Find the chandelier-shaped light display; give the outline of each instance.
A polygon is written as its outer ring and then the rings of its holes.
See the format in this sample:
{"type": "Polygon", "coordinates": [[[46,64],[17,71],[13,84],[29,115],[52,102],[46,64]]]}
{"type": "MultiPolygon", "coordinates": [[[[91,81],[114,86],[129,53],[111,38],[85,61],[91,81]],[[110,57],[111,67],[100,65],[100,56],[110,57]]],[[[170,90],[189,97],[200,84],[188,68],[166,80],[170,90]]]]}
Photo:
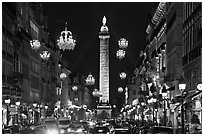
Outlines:
{"type": "Polygon", "coordinates": [[[37,40],[31,40],[30,43],[32,49],[36,51],[40,48],[41,45],[39,41],[37,40]]]}
{"type": "Polygon", "coordinates": [[[121,79],[125,79],[127,75],[126,74],[125,72],[122,72],[119,74],[121,79]]]}
{"type": "Polygon", "coordinates": [[[118,92],[123,92],[123,88],[121,87],[119,87],[118,90],[118,92]]]}
{"type": "Polygon", "coordinates": [[[50,56],[50,53],[47,51],[43,51],[40,55],[40,57],[44,60],[48,60],[50,56]]]}
{"type": "Polygon", "coordinates": [[[121,60],[122,59],[125,57],[125,51],[123,50],[118,50],[116,54],[117,58],[121,60]]]}
{"type": "Polygon", "coordinates": [[[60,79],[64,79],[68,76],[64,73],[61,73],[60,75],[60,79]]]}
{"type": "Polygon", "coordinates": [[[90,74],[92,73],[90,73],[87,78],[86,80],[86,84],[89,85],[94,85],[95,84],[95,80],[93,76],[90,74]]]}
{"type": "Polygon", "coordinates": [[[57,39],[58,44],[57,42],[59,49],[62,49],[63,51],[66,50],[73,50],[74,49],[76,44],[75,45],[75,40],[73,39],[72,32],[71,31],[67,31],[67,27],[65,27],[65,31],[63,31],[62,30],[61,35],[59,39],[58,41],[57,39]]]}
{"type": "Polygon", "coordinates": [[[94,89],[94,91],[92,93],[93,96],[96,97],[102,97],[103,95],[102,91],[98,91],[98,89],[94,89]]]}
{"type": "Polygon", "coordinates": [[[128,42],[125,38],[121,38],[118,42],[119,48],[120,48],[124,49],[128,47],[128,42]]]}
{"type": "Polygon", "coordinates": [[[73,91],[77,91],[78,87],[77,86],[73,86],[72,89],[73,91]]]}

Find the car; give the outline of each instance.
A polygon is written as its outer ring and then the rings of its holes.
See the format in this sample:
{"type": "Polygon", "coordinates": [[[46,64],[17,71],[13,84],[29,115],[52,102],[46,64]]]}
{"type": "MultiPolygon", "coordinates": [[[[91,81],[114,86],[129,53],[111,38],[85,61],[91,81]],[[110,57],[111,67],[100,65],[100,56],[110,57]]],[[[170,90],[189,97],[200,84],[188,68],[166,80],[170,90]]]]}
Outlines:
{"type": "Polygon", "coordinates": [[[49,127],[46,125],[37,125],[39,126],[34,126],[36,127],[32,130],[34,134],[59,134],[59,131],[57,127],[49,127]]]}
{"type": "Polygon", "coordinates": [[[87,134],[88,133],[84,126],[79,123],[71,123],[67,129],[65,133],[70,134],[87,134]]]}
{"type": "Polygon", "coordinates": [[[172,127],[160,126],[153,126],[155,127],[151,127],[148,131],[148,134],[174,134],[173,128],[172,127]]]}
{"type": "Polygon", "coordinates": [[[67,130],[71,122],[70,123],[70,119],[66,118],[62,118],[64,117],[58,119],[58,121],[59,130],[60,134],[62,134],[66,133],[67,130]]]}
{"type": "Polygon", "coordinates": [[[139,133],[140,134],[147,134],[150,128],[149,126],[142,126],[141,128],[140,126],[139,133]]]}
{"type": "Polygon", "coordinates": [[[32,130],[34,134],[47,134],[47,130],[48,131],[46,126],[44,125],[37,125],[39,126],[34,126],[36,127],[32,129],[34,130],[32,130]]]}
{"type": "Polygon", "coordinates": [[[55,118],[45,118],[44,121],[45,122],[41,124],[44,125],[48,128],[48,132],[46,133],[52,133],[57,134],[55,133],[60,133],[59,124],[58,120],[55,118]]]}
{"type": "Polygon", "coordinates": [[[91,133],[94,134],[114,134],[115,132],[113,131],[115,130],[110,127],[111,126],[104,125],[99,125],[101,126],[96,126],[92,129],[91,133]]]}

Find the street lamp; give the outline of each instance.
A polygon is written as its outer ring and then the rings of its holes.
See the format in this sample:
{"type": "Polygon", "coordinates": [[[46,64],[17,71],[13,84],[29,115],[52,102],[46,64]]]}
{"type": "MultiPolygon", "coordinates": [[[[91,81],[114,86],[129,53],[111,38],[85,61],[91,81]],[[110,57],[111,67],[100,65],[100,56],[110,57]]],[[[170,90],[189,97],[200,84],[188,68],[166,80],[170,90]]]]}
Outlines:
{"type": "Polygon", "coordinates": [[[167,122],[166,109],[166,103],[167,97],[166,99],[167,95],[167,92],[162,92],[162,96],[163,98],[162,99],[164,103],[164,113],[163,111],[164,115],[164,125],[165,127],[167,123],[166,120],[167,122]]]}
{"type": "Polygon", "coordinates": [[[145,102],[141,102],[142,114],[141,116],[142,120],[142,125],[144,125],[144,112],[143,114],[144,110],[145,102]]]}
{"type": "Polygon", "coordinates": [[[152,113],[153,119],[153,124],[154,126],[155,118],[154,114],[155,110],[155,104],[157,101],[157,99],[153,97],[150,97],[152,98],[148,100],[148,103],[153,105],[153,113],[152,111],[153,115],[152,113]]]}
{"type": "Polygon", "coordinates": [[[185,82],[183,78],[181,78],[179,82],[179,90],[181,90],[181,98],[182,96],[181,101],[181,118],[182,130],[182,134],[186,133],[185,132],[184,123],[184,91],[186,87],[186,86],[185,82]]]}
{"type": "Polygon", "coordinates": [[[34,118],[35,114],[35,108],[37,107],[37,103],[35,101],[33,104],[33,124],[35,124],[35,116],[34,118]]]}
{"type": "Polygon", "coordinates": [[[17,123],[19,123],[19,114],[18,110],[19,112],[20,101],[16,101],[16,103],[15,103],[17,107],[17,123]]]}
{"type": "Polygon", "coordinates": [[[46,117],[47,115],[48,105],[46,105],[44,106],[45,110],[44,116],[46,117]]]}
{"type": "Polygon", "coordinates": [[[45,107],[46,111],[48,108],[48,106],[46,104],[45,107]]]}
{"type": "Polygon", "coordinates": [[[6,125],[8,126],[9,122],[9,105],[11,101],[9,98],[4,100],[6,101],[5,102],[7,106],[7,115],[6,113],[7,117],[7,121],[6,125]]]}

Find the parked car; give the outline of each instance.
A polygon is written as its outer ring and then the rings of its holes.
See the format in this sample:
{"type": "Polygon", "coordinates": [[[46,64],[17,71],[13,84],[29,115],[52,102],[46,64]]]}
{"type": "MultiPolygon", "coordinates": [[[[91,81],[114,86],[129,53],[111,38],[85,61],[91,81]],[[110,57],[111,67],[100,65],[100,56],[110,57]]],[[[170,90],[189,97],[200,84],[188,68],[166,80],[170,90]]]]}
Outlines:
{"type": "Polygon", "coordinates": [[[65,133],[72,134],[87,134],[88,133],[84,126],[79,123],[71,123],[67,129],[65,133]]]}
{"type": "Polygon", "coordinates": [[[94,134],[113,134],[116,132],[112,129],[111,128],[110,126],[103,125],[99,125],[101,126],[96,126],[92,129],[91,133],[94,134]]]}
{"type": "Polygon", "coordinates": [[[43,121],[45,122],[41,125],[44,125],[48,128],[48,132],[46,132],[50,134],[55,133],[53,134],[59,133],[60,129],[59,131],[59,123],[57,119],[53,118],[47,118],[43,121]]]}
{"type": "Polygon", "coordinates": [[[60,133],[61,134],[67,133],[66,132],[70,124],[70,119],[66,118],[59,118],[58,121],[60,133]]]}
{"type": "Polygon", "coordinates": [[[139,133],[140,134],[147,134],[150,127],[148,126],[144,126],[140,128],[139,133]]]}
{"type": "Polygon", "coordinates": [[[49,127],[46,125],[39,125],[37,126],[33,129],[33,133],[36,134],[59,134],[59,132],[58,127],[49,127]]]}
{"type": "Polygon", "coordinates": [[[153,126],[155,127],[151,127],[148,131],[148,134],[174,134],[173,128],[172,127],[160,126],[153,126]]]}

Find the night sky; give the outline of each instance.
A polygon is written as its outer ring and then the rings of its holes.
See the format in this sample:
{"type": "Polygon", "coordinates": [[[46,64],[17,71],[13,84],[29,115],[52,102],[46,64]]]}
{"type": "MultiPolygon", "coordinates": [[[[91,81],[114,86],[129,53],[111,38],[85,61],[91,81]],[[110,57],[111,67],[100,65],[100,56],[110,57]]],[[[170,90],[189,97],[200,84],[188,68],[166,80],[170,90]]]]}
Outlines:
{"type": "Polygon", "coordinates": [[[112,104],[114,99],[118,99],[120,102],[123,95],[117,92],[118,87],[125,86],[125,81],[120,80],[119,73],[125,71],[129,77],[133,76],[133,72],[136,67],[138,63],[139,55],[140,51],[144,49],[146,45],[146,30],[149,20],[148,16],[150,13],[154,4],[151,2],[105,2],[85,2],[87,3],[78,2],[74,3],[70,2],[47,2],[43,4],[44,11],[48,16],[48,25],[49,31],[52,37],[56,40],[59,38],[61,31],[63,31],[65,27],[65,22],[69,23],[68,24],[68,30],[73,33],[73,37],[76,41],[76,45],[74,51],[65,51],[64,56],[67,60],[69,70],[74,74],[78,72],[79,73],[87,77],[90,72],[95,77],[96,81],[95,88],[99,88],[99,39],[98,35],[102,24],[102,19],[105,15],[107,19],[106,25],[108,26],[110,35],[110,42],[109,46],[110,56],[110,101],[112,104]],[[118,40],[123,37],[127,39],[129,44],[126,50],[126,57],[120,61],[116,56],[116,51],[119,49],[118,44],[118,40]]]}

